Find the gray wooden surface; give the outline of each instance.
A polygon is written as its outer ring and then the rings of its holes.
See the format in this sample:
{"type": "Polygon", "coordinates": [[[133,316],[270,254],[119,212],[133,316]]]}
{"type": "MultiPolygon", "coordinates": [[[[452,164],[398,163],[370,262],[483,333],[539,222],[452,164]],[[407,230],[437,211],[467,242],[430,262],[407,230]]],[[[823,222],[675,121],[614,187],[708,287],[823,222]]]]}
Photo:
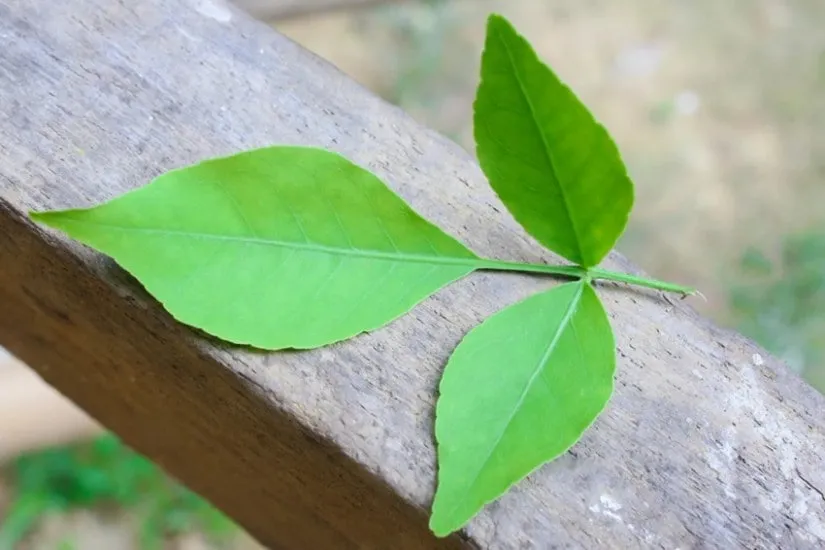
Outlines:
{"type": "MultiPolygon", "coordinates": [[[[825,399],[753,344],[704,320],[683,303],[652,293],[607,286],[601,290],[617,334],[619,365],[616,393],[604,415],[569,454],[538,471],[474,519],[461,536],[436,542],[425,525],[436,478],[432,429],[435,390],[445,360],[462,335],[485,316],[553,282],[543,277],[478,273],[446,289],[389,327],[341,344],[308,352],[262,354],[229,348],[174,323],[123,271],[101,256],[26,221],[26,210],[92,205],[143,183],[167,169],[273,142],[330,147],[377,172],[420,211],[481,253],[504,259],[554,261],[519,229],[487,186],[470,154],[389,106],[316,57],[219,0],[65,0],[0,0],[0,341],[91,414],[230,513],[266,545],[287,548],[414,548],[474,546],[486,548],[823,548],[825,540],[825,399]]],[[[625,259],[614,253],[608,267],[636,271],[625,259]]]]}

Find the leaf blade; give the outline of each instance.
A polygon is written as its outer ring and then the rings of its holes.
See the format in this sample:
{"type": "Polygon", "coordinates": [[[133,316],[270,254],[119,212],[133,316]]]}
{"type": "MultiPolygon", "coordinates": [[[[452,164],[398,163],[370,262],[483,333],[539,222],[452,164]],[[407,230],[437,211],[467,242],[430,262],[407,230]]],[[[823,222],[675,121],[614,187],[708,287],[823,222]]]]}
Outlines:
{"type": "Polygon", "coordinates": [[[335,153],[309,147],[275,146],[215,159],[164,174],[146,185],[96,207],[31,214],[36,219],[108,255],[138,279],[176,319],[231,342],[269,349],[317,347],[376,329],[406,312],[429,295],[474,270],[480,264],[477,255],[416,213],[377,177],[335,153]]]}
{"type": "Polygon", "coordinates": [[[516,220],[536,239],[551,250],[584,268],[597,265],[615,244],[625,228],[633,202],[633,187],[615,144],[607,132],[569,88],[540,60],[530,44],[502,16],[490,15],[481,67],[481,78],[474,104],[474,135],[479,163],[493,188],[516,220]]]}
{"type": "Polygon", "coordinates": [[[497,498],[535,469],[563,453],[575,443],[605,407],[612,392],[615,367],[615,344],[607,316],[591,285],[583,281],[564,284],[526,299],[497,313],[469,332],[452,354],[442,378],[436,416],[436,438],[438,442],[439,481],[433,506],[430,527],[439,536],[444,536],[460,528],[487,503],[497,498]],[[522,346],[514,345],[517,338],[522,346]]]}

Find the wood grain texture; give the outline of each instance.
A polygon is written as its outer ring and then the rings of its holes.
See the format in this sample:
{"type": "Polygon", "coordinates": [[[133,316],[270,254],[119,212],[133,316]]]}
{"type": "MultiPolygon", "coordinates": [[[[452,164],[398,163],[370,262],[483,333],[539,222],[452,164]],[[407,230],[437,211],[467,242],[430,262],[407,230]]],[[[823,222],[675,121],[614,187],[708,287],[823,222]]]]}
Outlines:
{"type": "MultiPolygon", "coordinates": [[[[0,286],[0,342],[101,422],[234,516],[258,539],[274,548],[423,548],[473,546],[484,548],[822,548],[825,536],[825,399],[750,341],[714,326],[685,305],[656,294],[609,286],[601,290],[617,336],[619,367],[616,393],[603,416],[572,451],[536,473],[482,513],[458,536],[437,542],[425,529],[436,468],[432,430],[435,393],[444,362],[463,334],[489,314],[555,282],[547,278],[483,273],[456,283],[382,330],[316,351],[261,354],[227,347],[177,324],[112,262],[26,220],[26,210],[92,205],[142,184],[163,171],[210,157],[277,142],[328,147],[375,171],[417,209],[480,253],[504,259],[556,261],[525,236],[492,193],[470,155],[355,84],[331,66],[232,7],[203,1],[0,0],[0,286]]],[[[606,266],[637,272],[623,257],[613,253],[606,266]]]]}

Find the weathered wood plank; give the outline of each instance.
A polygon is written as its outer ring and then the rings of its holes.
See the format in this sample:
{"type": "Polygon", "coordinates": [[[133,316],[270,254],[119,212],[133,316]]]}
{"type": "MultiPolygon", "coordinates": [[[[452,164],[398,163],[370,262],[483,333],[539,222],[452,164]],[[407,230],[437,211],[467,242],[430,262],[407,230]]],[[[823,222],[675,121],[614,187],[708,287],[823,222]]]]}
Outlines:
{"type": "Polygon", "coordinates": [[[234,0],[235,4],[253,16],[263,20],[272,20],[303,16],[324,12],[362,8],[391,2],[392,0],[234,0]]]}
{"type": "MultiPolygon", "coordinates": [[[[24,217],[25,210],[89,205],[142,184],[162,171],[213,156],[276,142],[329,147],[376,171],[420,211],[485,255],[514,259],[549,260],[506,214],[468,153],[367,92],[321,60],[231,7],[203,0],[148,0],[122,3],[103,0],[0,0],[0,266],[0,341],[101,422],[229,512],[266,545],[288,548],[415,548],[477,546],[486,548],[821,547],[825,540],[825,399],[753,344],[702,319],[689,308],[656,295],[606,287],[603,293],[617,333],[620,360],[616,393],[604,415],[571,452],[535,474],[473,520],[462,536],[436,542],[425,528],[435,477],[432,417],[436,385],[445,360],[462,335],[487,314],[554,282],[536,277],[480,273],[449,287],[389,327],[325,349],[296,353],[257,354],[227,347],[174,323],[127,275],[99,255],[31,224],[24,217]]],[[[612,268],[635,269],[616,253],[606,262],[612,268]]]]}

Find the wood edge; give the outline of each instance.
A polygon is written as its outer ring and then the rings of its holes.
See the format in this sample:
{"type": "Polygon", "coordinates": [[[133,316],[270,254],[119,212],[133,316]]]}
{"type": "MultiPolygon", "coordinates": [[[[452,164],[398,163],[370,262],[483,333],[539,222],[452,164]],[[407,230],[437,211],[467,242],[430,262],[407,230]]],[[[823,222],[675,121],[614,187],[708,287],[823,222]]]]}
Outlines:
{"type": "Polygon", "coordinates": [[[465,545],[457,535],[437,540],[427,528],[427,512],[398,497],[384,481],[270,403],[263,388],[253,386],[217,359],[220,349],[213,353],[186,328],[175,324],[159,305],[147,298],[149,307],[138,307],[124,294],[99,277],[80,257],[84,250],[35,226],[25,215],[0,198],[0,234],[10,237],[0,242],[0,303],[6,304],[6,313],[0,319],[0,331],[4,346],[98,422],[226,512],[260,542],[271,547],[298,548],[337,547],[460,548],[465,545]]]}

